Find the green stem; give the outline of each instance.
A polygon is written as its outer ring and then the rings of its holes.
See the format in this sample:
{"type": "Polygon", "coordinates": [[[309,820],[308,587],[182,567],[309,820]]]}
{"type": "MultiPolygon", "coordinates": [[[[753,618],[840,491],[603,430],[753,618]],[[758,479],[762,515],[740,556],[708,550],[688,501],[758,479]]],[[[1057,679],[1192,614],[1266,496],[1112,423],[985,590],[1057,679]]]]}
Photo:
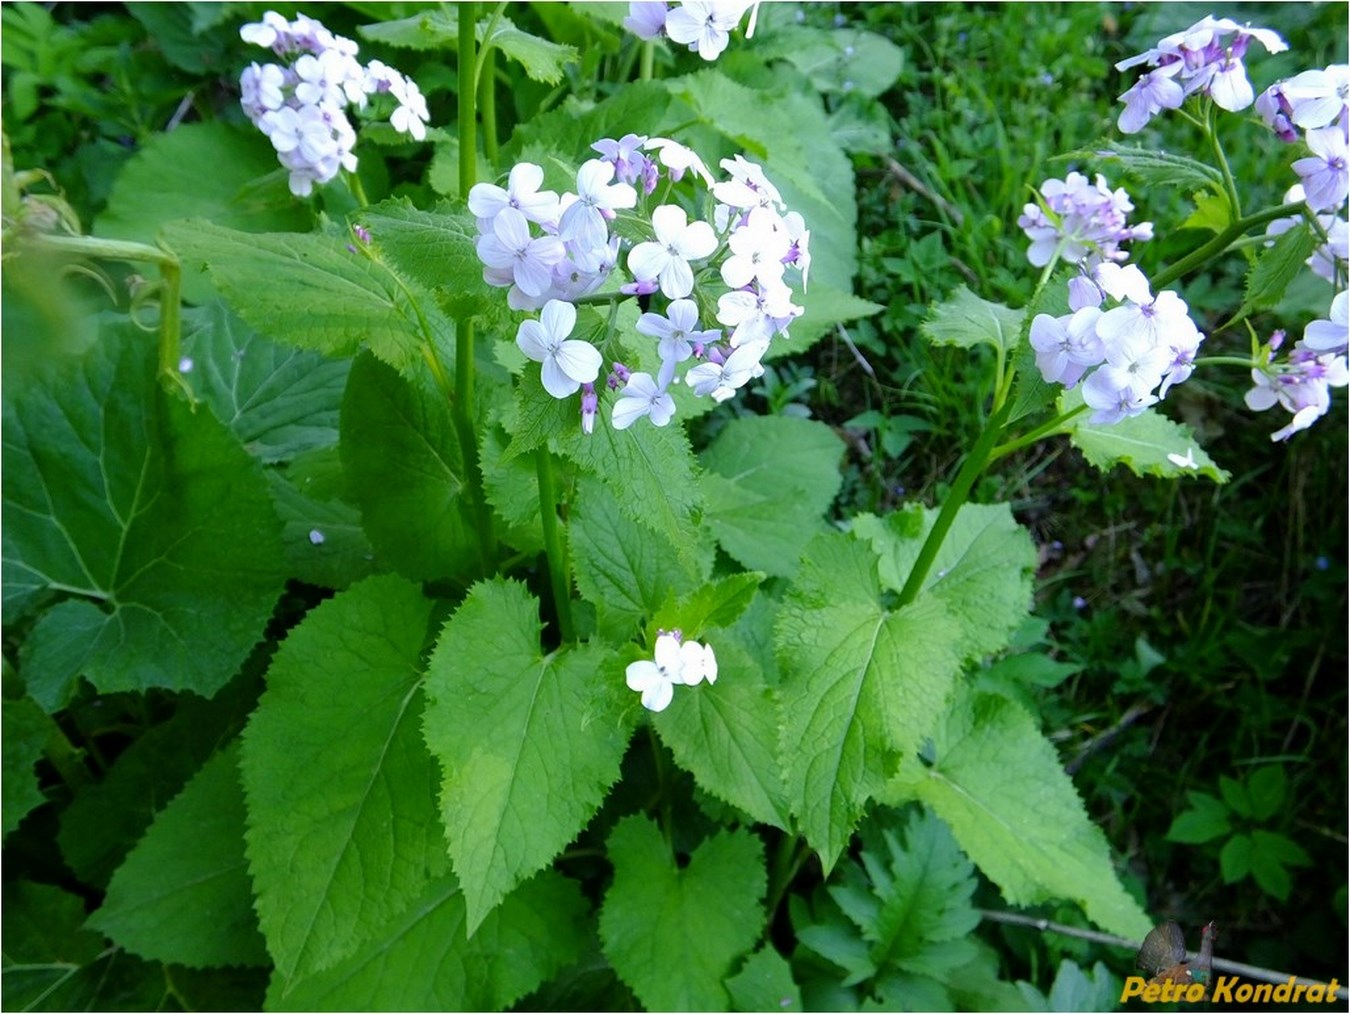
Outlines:
{"type": "Polygon", "coordinates": [[[1233,223],[1220,233],[1153,277],[1151,283],[1155,292],[1160,291],[1172,282],[1194,270],[1212,258],[1222,253],[1237,239],[1253,227],[1266,224],[1278,218],[1301,214],[1304,207],[1303,202],[1294,202],[1289,204],[1268,208],[1245,217],[1233,223]]]}
{"type": "Polygon", "coordinates": [[[458,16],[458,122],[460,195],[466,199],[470,188],[476,180],[476,120],[475,97],[476,90],[475,73],[476,54],[474,28],[476,4],[470,2],[459,3],[458,16]]]}
{"type": "Polygon", "coordinates": [[[1204,133],[1211,146],[1223,177],[1228,198],[1234,219],[1242,219],[1240,196],[1227,159],[1217,134],[1213,127],[1215,104],[1211,102],[1207,109],[1203,127],[1204,133]]]}
{"type": "Polygon", "coordinates": [[[805,840],[794,836],[785,836],[780,842],[775,852],[770,879],[766,910],[771,922],[778,907],[791,884],[811,854],[811,848],[805,840]]]}
{"type": "Polygon", "coordinates": [[[900,594],[899,603],[901,607],[912,603],[919,593],[946,536],[959,510],[966,502],[975,481],[987,465],[1012,408],[1013,400],[1007,399],[994,413],[964,462],[959,472],[900,594]]]}
{"type": "Polygon", "coordinates": [[[482,129],[482,137],[485,156],[490,164],[495,167],[499,151],[496,114],[495,52],[488,51],[481,55],[486,67],[486,72],[480,80],[479,89],[479,107],[482,129]]]}
{"type": "Polygon", "coordinates": [[[364,209],[370,205],[362,183],[359,176],[356,172],[350,172],[344,171],[344,178],[348,185],[350,191],[357,202],[359,207],[364,209]]]}
{"type": "Polygon", "coordinates": [[[1209,356],[1196,359],[1193,364],[1195,367],[1218,365],[1236,366],[1248,369],[1259,369],[1263,364],[1258,363],[1249,358],[1234,356],[1209,356]]]}
{"type": "MultiPolygon", "coordinates": [[[[494,38],[496,25],[502,16],[507,6],[507,0],[501,0],[494,9],[490,16],[484,32],[484,43],[482,49],[478,51],[473,70],[473,82],[475,89],[482,79],[484,69],[488,64],[488,58],[496,48],[494,38]]],[[[464,25],[461,18],[460,30],[462,33],[464,25]]]]}
{"type": "Polygon", "coordinates": [[[1034,443],[1046,436],[1058,433],[1063,424],[1088,410],[1088,405],[1081,405],[1056,417],[1021,436],[994,448],[989,454],[988,464],[1034,443]]]}
{"type": "Polygon", "coordinates": [[[639,81],[649,81],[653,79],[654,63],[654,40],[644,40],[641,45],[641,53],[639,71],[639,81]]]}
{"type": "Polygon", "coordinates": [[[178,370],[181,340],[181,264],[175,255],[159,247],[135,242],[106,239],[88,236],[65,236],[38,234],[23,238],[23,242],[33,248],[60,252],[78,257],[154,264],[161,275],[158,369],[161,382],[168,386],[176,386],[191,398],[191,393],[178,370]]]}
{"type": "Polygon", "coordinates": [[[536,471],[538,482],[542,530],[560,636],[565,643],[576,638],[571,609],[571,581],[569,561],[561,535],[558,514],[558,496],[552,458],[546,446],[536,450],[536,471]]]}

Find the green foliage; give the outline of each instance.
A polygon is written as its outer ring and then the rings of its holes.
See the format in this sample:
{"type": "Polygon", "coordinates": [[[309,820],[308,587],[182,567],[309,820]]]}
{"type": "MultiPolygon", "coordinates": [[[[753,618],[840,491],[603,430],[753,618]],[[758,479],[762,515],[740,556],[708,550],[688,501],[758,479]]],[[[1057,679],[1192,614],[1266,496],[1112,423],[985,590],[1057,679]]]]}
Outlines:
{"type": "Polygon", "coordinates": [[[609,838],[609,852],[615,869],[614,880],[606,892],[599,923],[604,952],[618,973],[648,1009],[727,1009],[729,1000],[723,982],[738,957],[751,949],[762,933],[764,917],[761,901],[766,885],[761,843],[746,831],[723,831],[699,845],[681,868],[656,826],[641,816],[631,816],[616,825],[609,838]]]}
{"type": "Polygon", "coordinates": [[[808,536],[826,530],[822,518],[839,490],[838,462],[841,450],[839,439],[826,427],[818,422],[785,416],[739,418],[726,427],[700,458],[705,469],[700,483],[707,501],[706,523],[727,553],[745,566],[776,575],[789,576],[796,570],[798,557],[808,536]]]}
{"type": "Polygon", "coordinates": [[[579,646],[543,656],[539,646],[538,603],[520,584],[499,580],[477,584],[440,634],[428,666],[427,693],[430,702],[424,720],[426,743],[441,766],[441,809],[455,870],[464,888],[468,931],[472,936],[487,914],[520,882],[545,866],[584,827],[619,774],[619,764],[631,729],[623,701],[605,688],[614,686],[612,653],[601,645],[579,646]],[[484,741],[481,731],[490,729],[492,738],[484,741]]]}
{"type": "Polygon", "coordinates": [[[113,877],[103,904],[87,923],[136,956],[192,967],[267,964],[267,955],[254,912],[244,849],[245,806],[238,771],[237,745],[209,760],[178,797],[165,807],[113,877]]]}
{"type": "Polygon", "coordinates": [[[208,696],[223,686],[259,638],[280,589],[279,527],[259,471],[219,422],[169,396],[155,383],[152,346],[132,328],[109,329],[83,360],[61,362],[5,403],[4,474],[5,528],[4,606],[6,622],[38,615],[25,649],[25,677],[30,695],[50,713],[66,705],[81,676],[102,692],[160,687],[190,689],[208,696]]]}
{"type": "Polygon", "coordinates": [[[43,754],[44,748],[53,731],[51,720],[32,699],[23,698],[16,700],[3,699],[3,761],[6,774],[3,786],[3,833],[6,838],[26,815],[46,800],[33,768],[43,754]]]}
{"type": "Polygon", "coordinates": [[[936,307],[923,325],[923,333],[934,345],[949,345],[965,348],[972,348],[985,343],[1004,355],[1011,352],[1020,340],[1025,312],[981,299],[962,285],[951,300],[936,307]]]}
{"type": "Polygon", "coordinates": [[[283,981],[301,980],[331,967],[376,939],[384,926],[404,912],[447,865],[433,801],[437,775],[420,737],[422,699],[419,657],[426,639],[431,605],[414,586],[396,577],[372,577],[317,607],[283,641],[268,671],[268,687],[245,731],[241,767],[248,810],[247,852],[257,898],[256,909],[277,973],[283,981]]]}
{"type": "MultiPolygon", "coordinates": [[[[1151,408],[1138,415],[1123,419],[1115,425],[1095,425],[1085,413],[1075,417],[1065,424],[1071,443],[1081,451],[1088,462],[1098,469],[1106,470],[1122,463],[1136,475],[1175,478],[1187,475],[1203,475],[1217,483],[1227,482],[1231,473],[1219,467],[1200,445],[1189,427],[1171,420],[1151,408]]],[[[1062,413],[1082,405],[1081,389],[1061,393],[1059,402],[1062,413]]]]}
{"type": "Polygon", "coordinates": [[[1073,897],[1096,924],[1131,939],[1141,939],[1152,926],[1147,916],[1121,887],[1112,868],[1107,844],[1099,828],[1091,823],[1051,744],[1045,740],[1024,708],[1005,699],[963,691],[935,734],[931,760],[910,763],[900,777],[904,793],[928,803],[952,828],[963,848],[1012,905],[1029,905],[1053,897],[1073,897]]]}

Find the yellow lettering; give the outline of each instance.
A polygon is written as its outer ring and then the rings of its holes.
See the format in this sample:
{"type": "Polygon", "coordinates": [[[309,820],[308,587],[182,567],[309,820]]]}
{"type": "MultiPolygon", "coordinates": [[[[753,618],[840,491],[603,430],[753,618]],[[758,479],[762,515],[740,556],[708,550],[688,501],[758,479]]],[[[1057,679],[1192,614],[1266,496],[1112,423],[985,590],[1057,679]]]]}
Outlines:
{"type": "Polygon", "coordinates": [[[1234,996],[1239,1003],[1245,1003],[1250,1002],[1254,991],[1252,984],[1244,982],[1237,986],[1234,992],[1234,996]]]}
{"type": "Polygon", "coordinates": [[[1290,998],[1290,1002],[1297,1003],[1303,1000],[1305,994],[1308,990],[1308,986],[1304,984],[1296,984],[1293,989],[1292,994],[1290,998]]]}
{"type": "Polygon", "coordinates": [[[1146,1003],[1158,1003],[1162,990],[1161,984],[1150,982],[1146,987],[1142,994],[1141,999],[1146,1003]]]}
{"type": "Polygon", "coordinates": [[[1128,999],[1142,994],[1148,980],[1141,976],[1132,975],[1126,977],[1122,990],[1120,1000],[1122,1003],[1128,999]]]}
{"type": "Polygon", "coordinates": [[[1237,980],[1235,976],[1221,976],[1216,976],[1212,1001],[1216,1005],[1231,1005],[1234,1001],[1232,994],[1233,987],[1237,980]]]}
{"type": "Polygon", "coordinates": [[[1287,982],[1275,986],[1271,997],[1272,1001],[1281,1004],[1289,1002],[1294,988],[1295,982],[1294,977],[1291,976],[1287,982]]]}
{"type": "Polygon", "coordinates": [[[1269,983],[1263,983],[1254,987],[1253,992],[1253,1002],[1264,1003],[1270,1003],[1272,1000],[1272,994],[1274,989],[1274,985],[1269,983]]]}
{"type": "Polygon", "coordinates": [[[1337,979],[1333,978],[1325,988],[1326,989],[1325,1000],[1329,1003],[1333,1003],[1337,1001],[1339,989],[1339,984],[1337,979]]]}
{"type": "Polygon", "coordinates": [[[1183,998],[1184,1002],[1193,1003],[1197,1003],[1204,999],[1205,993],[1205,985],[1199,982],[1195,982],[1188,985],[1185,990],[1185,994],[1183,998]]]}

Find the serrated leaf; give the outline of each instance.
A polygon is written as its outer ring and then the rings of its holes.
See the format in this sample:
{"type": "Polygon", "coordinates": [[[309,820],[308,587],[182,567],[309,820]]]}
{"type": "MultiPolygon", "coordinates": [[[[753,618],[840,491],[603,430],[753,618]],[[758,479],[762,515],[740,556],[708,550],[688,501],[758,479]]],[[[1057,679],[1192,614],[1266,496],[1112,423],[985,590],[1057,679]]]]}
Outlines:
{"type": "Polygon", "coordinates": [[[67,360],[24,386],[4,408],[4,616],[11,623],[53,595],[72,595],[39,617],[26,644],[20,670],[34,699],[48,711],[62,707],[81,675],[103,692],[164,687],[211,695],[228,681],[262,633],[281,587],[279,527],[258,466],[209,412],[195,412],[157,384],[153,342],[131,325],[110,328],[81,360],[67,360]]]}
{"type": "Polygon", "coordinates": [[[762,844],[750,831],[722,831],[698,846],[681,869],[657,826],[640,814],[620,820],[609,836],[608,852],[615,871],[600,913],[600,933],[605,955],[648,1010],[727,1010],[728,996],[722,982],[735,960],[757,942],[763,930],[764,912],[761,903],[767,882],[762,844]]]}
{"type": "Polygon", "coordinates": [[[1096,148],[1079,150],[1068,154],[1062,158],[1095,159],[1117,164],[1130,176],[1146,186],[1189,189],[1208,188],[1221,191],[1223,184],[1222,174],[1217,168],[1189,157],[1158,150],[1109,141],[1096,148]]]}
{"type": "Polygon", "coordinates": [[[83,968],[96,961],[104,947],[102,937],[83,928],[86,913],[83,899],[58,887],[21,880],[6,880],[4,884],[3,911],[3,1005],[6,1010],[73,1010],[77,1007],[60,1005],[81,985],[74,982],[83,968]]]}
{"type": "Polygon", "coordinates": [[[884,37],[874,33],[851,28],[827,30],[791,26],[777,32],[773,38],[786,37],[779,43],[781,55],[807,74],[815,87],[826,92],[842,92],[875,98],[889,89],[903,71],[905,51],[884,37]]]}
{"type": "Polygon", "coordinates": [[[1279,303],[1290,283],[1305,270],[1305,264],[1317,245],[1317,239],[1310,228],[1301,222],[1277,237],[1272,245],[1261,253],[1247,276],[1244,299],[1240,314],[1270,309],[1279,303]]]}
{"type": "Polygon", "coordinates": [[[802,566],[778,614],[775,633],[784,715],[782,752],[787,768],[789,802],[805,836],[829,870],[843,849],[867,801],[893,775],[901,759],[915,749],[941,714],[960,667],[959,627],[939,600],[928,596],[895,613],[883,608],[875,554],[865,545],[842,533],[818,536],[807,547],[802,566]]]}
{"type": "Polygon", "coordinates": [[[431,881],[405,910],[393,917],[361,950],[330,969],[297,981],[274,980],[267,996],[267,1010],[504,1010],[580,957],[589,930],[586,924],[587,904],[576,883],[548,870],[520,887],[486,918],[471,938],[466,937],[465,899],[451,875],[431,881]]]}
{"type": "Polygon", "coordinates": [[[480,559],[480,546],[468,499],[470,493],[458,437],[447,399],[425,376],[407,379],[369,354],[358,357],[352,367],[342,407],[340,455],[350,494],[362,512],[362,523],[373,544],[398,572],[413,580],[442,579],[461,575],[480,559]]]}
{"type": "Polygon", "coordinates": [[[453,49],[458,41],[458,21],[444,11],[428,10],[409,17],[372,24],[359,26],[357,31],[362,38],[401,48],[420,50],[453,49]]]}
{"type": "MultiPolygon", "coordinates": [[[[962,628],[960,651],[966,660],[992,654],[1006,647],[1012,634],[1026,618],[1032,600],[1032,578],[1038,558],[1028,532],[1015,522],[1008,504],[986,505],[966,503],[961,506],[948,531],[921,587],[921,594],[937,597],[962,628]]],[[[901,592],[926,538],[938,518],[938,510],[923,510],[921,529],[903,538],[895,526],[869,514],[854,518],[854,530],[869,541],[880,557],[879,576],[884,586],[901,592]]]]}
{"type": "Polygon", "coordinates": [[[681,767],[693,774],[700,788],[750,814],[757,821],[788,829],[789,813],[779,754],[780,705],[777,694],[769,688],[758,665],[734,639],[703,636],[703,640],[715,649],[719,670],[718,681],[678,695],[670,706],[652,719],[657,730],[681,767]]]}
{"type": "Polygon", "coordinates": [[[540,367],[531,363],[526,368],[513,394],[514,403],[507,411],[505,426],[511,438],[501,457],[502,462],[509,463],[519,457],[546,445],[550,438],[574,428],[580,429],[579,409],[568,399],[557,399],[547,393],[542,386],[540,367]]]}
{"type": "Polygon", "coordinates": [[[197,398],[203,399],[250,453],[267,463],[286,461],[304,452],[338,443],[338,416],[351,361],[329,359],[318,353],[280,346],[259,335],[217,301],[208,306],[184,311],[184,330],[182,350],[193,366],[182,377],[197,398]]]}
{"type": "Polygon", "coordinates": [[[1034,719],[1021,706],[1007,700],[966,690],[960,692],[934,734],[934,761],[929,765],[914,764],[907,779],[917,797],[929,803],[950,827],[965,852],[999,888],[1009,905],[1027,906],[1062,897],[1078,903],[1093,922],[1112,933],[1141,940],[1151,928],[1151,920],[1121,886],[1114,869],[1105,837],[1090,819],[1053,746],[1043,737],[1034,719]]]}
{"type": "Polygon", "coordinates": [[[480,432],[480,469],[482,473],[485,496],[499,519],[506,523],[505,528],[498,526],[498,534],[505,542],[521,552],[538,553],[544,550],[539,507],[537,465],[532,455],[507,460],[504,453],[511,438],[500,425],[488,424],[480,432]]]}
{"type": "Polygon", "coordinates": [[[733,1009],[743,1011],[803,1011],[801,990],[793,979],[791,965],[771,944],[766,944],[746,959],[740,971],[724,982],[731,997],[733,1009]]]}
{"type": "MultiPolygon", "coordinates": [[[[311,476],[272,469],[266,473],[274,506],[283,526],[283,550],[288,574],[297,579],[321,587],[341,589],[387,567],[380,564],[362,525],[360,510],[334,495],[309,495],[299,487],[313,488],[311,476]]],[[[336,448],[331,448],[332,458],[337,461],[336,448]]]]}
{"type": "Polygon", "coordinates": [[[251,691],[235,693],[233,684],[210,702],[193,695],[180,695],[174,715],[140,733],[104,773],[101,781],[82,787],[62,814],[57,840],[63,860],[87,883],[103,888],[134,843],[140,839],[164,804],[176,796],[210,756],[219,740],[233,730],[253,704],[251,691]]]}
{"type": "Polygon", "coordinates": [[[6,698],[0,704],[3,726],[0,743],[3,747],[3,766],[4,776],[2,784],[3,834],[6,838],[17,827],[26,815],[45,801],[34,767],[42,757],[47,740],[56,729],[51,719],[35,702],[28,698],[13,700],[6,698]]]}
{"type": "Polygon", "coordinates": [[[710,583],[703,583],[691,593],[677,597],[674,591],[654,616],[648,631],[650,638],[655,638],[657,629],[680,629],[687,637],[698,638],[708,627],[726,627],[732,625],[752,602],[765,575],[758,572],[740,572],[710,583]]]}
{"type": "MultiPolygon", "coordinates": [[[[277,164],[276,153],[263,134],[250,128],[218,123],[185,123],[170,131],[150,133],[117,174],[106,208],[94,223],[96,236],[152,243],[163,224],[188,217],[203,219],[248,233],[270,231],[306,231],[312,226],[313,214],[306,202],[296,200],[289,190],[286,172],[277,164]]],[[[210,297],[211,284],[190,267],[184,274],[185,296],[195,302],[210,297]]]]}
{"type": "Polygon", "coordinates": [[[829,117],[831,136],[840,147],[853,154],[889,155],[894,144],[890,118],[883,105],[878,102],[856,98],[846,97],[829,117]]]}
{"type": "Polygon", "coordinates": [[[547,865],[583,828],[615,781],[632,726],[620,693],[624,686],[609,649],[597,644],[569,647],[544,656],[540,647],[538,602],[517,582],[497,579],[476,584],[441,633],[427,668],[428,706],[424,721],[425,741],[442,768],[441,813],[455,870],[464,886],[470,934],[517,884],[547,865]]]}
{"type": "MultiPolygon", "coordinates": [[[[1176,423],[1151,408],[1139,415],[1123,419],[1112,425],[1093,425],[1085,413],[1069,422],[1070,442],[1081,451],[1088,462],[1104,472],[1121,463],[1138,476],[1150,475],[1162,478],[1203,475],[1219,484],[1226,483],[1231,476],[1227,470],[1219,467],[1197,441],[1188,425],[1176,423]],[[1186,461],[1193,461],[1196,467],[1191,468],[1186,461]]],[[[1081,387],[1060,394],[1059,408],[1062,413],[1082,404],[1081,387]]]]}
{"type": "Polygon", "coordinates": [[[1189,844],[1202,844],[1227,834],[1231,829],[1231,822],[1227,806],[1220,800],[1209,794],[1191,790],[1187,792],[1189,808],[1176,816],[1165,836],[1166,840],[1189,844]]]}
{"type": "Polygon", "coordinates": [[[245,806],[238,778],[238,745],[213,757],[161,812],[111,880],[103,905],[92,914],[87,925],[108,935],[115,943],[143,958],[194,967],[269,964],[254,912],[244,849],[245,806]]]}
{"type": "Polygon", "coordinates": [[[667,538],[647,529],[623,514],[610,487],[593,477],[583,476],[578,483],[567,526],[577,587],[583,598],[595,605],[600,629],[609,639],[620,642],[630,639],[640,618],[653,616],[669,595],[683,594],[702,586],[709,570],[689,564],[667,538]]]}
{"type": "Polygon", "coordinates": [[[630,82],[606,99],[591,106],[572,96],[555,109],[533,116],[518,126],[509,143],[503,146],[502,162],[521,160],[525,149],[530,148],[581,161],[594,155],[588,146],[601,137],[618,138],[633,130],[633,124],[642,123],[644,132],[658,136],[672,100],[665,82],[630,82]]]}
{"type": "Polygon", "coordinates": [[[214,284],[234,312],[255,329],[271,339],[335,356],[352,355],[364,346],[402,372],[413,373],[423,369],[422,348],[429,343],[449,363],[446,349],[453,349],[453,329],[430,294],[411,279],[396,273],[389,265],[361,254],[345,239],[331,234],[245,233],[199,220],[172,222],[163,229],[164,240],[189,266],[204,261],[214,284]]]}
{"type": "Polygon", "coordinates": [[[482,280],[482,264],[476,253],[477,227],[471,214],[461,206],[443,203],[428,211],[418,209],[405,199],[387,201],[361,211],[357,219],[370,233],[369,249],[373,257],[388,264],[402,276],[410,277],[442,297],[442,305],[459,319],[505,301],[482,280]]]}
{"type": "Polygon", "coordinates": [[[921,331],[932,344],[972,348],[984,343],[1006,354],[1014,349],[1019,342],[1026,311],[1013,309],[978,297],[963,285],[959,287],[952,298],[934,307],[921,327],[921,331]]]}
{"type": "Polygon", "coordinates": [[[1217,234],[1227,228],[1233,221],[1232,209],[1225,193],[1209,190],[1201,190],[1192,196],[1196,208],[1178,228],[1185,229],[1189,228],[1206,230],[1217,234]]]}
{"type": "Polygon", "coordinates": [[[727,553],[747,567],[782,577],[794,573],[801,549],[810,535],[827,530],[823,518],[843,482],[839,467],[844,445],[830,428],[821,423],[788,416],[758,416],[738,418],[726,426],[701,457],[706,472],[701,481],[709,505],[704,520],[727,553]]]}
{"type": "Polygon", "coordinates": [[[280,976],[288,980],[332,966],[366,942],[421,894],[428,880],[447,867],[434,805],[435,767],[421,740],[420,658],[432,605],[413,584],[388,576],[370,578],[316,607],[283,641],[268,670],[268,686],[245,732],[241,769],[248,807],[247,849],[261,925],[280,976]]]}
{"type": "Polygon", "coordinates": [[[552,85],[557,84],[562,78],[565,65],[578,59],[577,51],[571,46],[558,44],[521,31],[507,17],[497,17],[495,21],[489,20],[477,26],[477,36],[481,47],[496,46],[507,56],[517,61],[530,79],[552,85]],[[486,34],[489,23],[492,27],[491,35],[486,34]]]}

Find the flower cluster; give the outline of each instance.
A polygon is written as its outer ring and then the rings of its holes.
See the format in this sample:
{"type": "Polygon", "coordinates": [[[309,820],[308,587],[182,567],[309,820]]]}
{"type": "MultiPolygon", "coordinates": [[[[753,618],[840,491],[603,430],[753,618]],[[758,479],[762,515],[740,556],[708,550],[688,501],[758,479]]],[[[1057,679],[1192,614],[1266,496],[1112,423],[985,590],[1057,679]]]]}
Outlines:
{"type": "Polygon", "coordinates": [[[1152,224],[1147,221],[1130,227],[1126,218],[1135,207],[1123,187],[1112,191],[1099,173],[1094,183],[1078,172],[1070,172],[1064,180],[1050,179],[1042,184],[1037,203],[1027,203],[1017,223],[1032,241],[1027,256],[1033,266],[1042,267],[1057,259],[1091,268],[1104,261],[1122,261],[1128,256],[1118,245],[1124,241],[1152,239],[1152,224]]]}
{"type": "Polygon", "coordinates": [[[250,64],[240,76],[241,105],[251,122],[270,138],[282,165],[290,171],[289,187],[296,196],[309,196],[315,183],[327,183],[342,169],[354,172],[358,162],[352,150],[357,136],[345,112],[350,105],[364,110],[371,95],[388,94],[398,102],[389,120],[395,129],[422,141],[430,115],[424,98],[415,83],[378,60],[363,66],[356,58],[359,48],[355,41],[333,34],[320,23],[301,14],[291,23],[273,11],[267,11],[260,22],[243,25],[239,34],[244,41],[268,48],[287,63],[250,64]]]}
{"type": "Polygon", "coordinates": [[[1197,93],[1207,95],[1222,109],[1237,112],[1253,104],[1254,95],[1243,60],[1251,41],[1255,40],[1270,53],[1282,52],[1289,47],[1278,34],[1270,30],[1241,25],[1230,19],[1207,16],[1186,30],[1165,37],[1154,48],[1116,64],[1116,69],[1122,71],[1145,64],[1151,68],[1119,99],[1126,104],[1118,119],[1119,130],[1127,134],[1139,132],[1161,110],[1179,108],[1187,97],[1197,93]]]}
{"type": "Polygon", "coordinates": [[[736,29],[747,10],[752,14],[746,30],[746,38],[753,36],[759,4],[753,0],[687,0],[672,7],[663,0],[632,0],[629,5],[629,15],[623,21],[624,26],[640,38],[649,40],[664,36],[697,52],[706,61],[715,61],[728,45],[730,32],[736,29]]]}
{"type": "Polygon", "coordinates": [[[1171,290],[1153,295],[1146,277],[1136,266],[1104,262],[1071,285],[1071,314],[1058,318],[1042,313],[1033,318],[1029,336],[1038,367],[1046,381],[1072,388],[1087,375],[1083,385],[1083,400],[1093,410],[1092,423],[1111,424],[1139,414],[1165,397],[1170,387],[1187,379],[1193,371],[1194,358],[1204,337],[1192,322],[1186,303],[1171,290]],[[1116,305],[1102,309],[1107,297],[1116,305]]]}
{"type": "Polygon", "coordinates": [[[1288,424],[1273,433],[1271,439],[1277,441],[1287,439],[1294,433],[1309,427],[1330,409],[1330,387],[1343,387],[1350,383],[1350,371],[1345,353],[1350,341],[1350,292],[1342,291],[1333,298],[1328,318],[1313,321],[1306,326],[1303,339],[1296,343],[1284,363],[1275,364],[1274,355],[1282,343],[1283,335],[1277,333],[1268,346],[1268,365],[1252,371],[1253,388],[1244,396],[1247,406],[1256,411],[1263,411],[1279,404],[1294,416],[1288,424]]]}
{"type": "Polygon", "coordinates": [[[705,680],[710,684],[716,683],[718,668],[712,647],[693,641],[683,641],[680,630],[659,633],[655,643],[653,660],[641,660],[627,665],[626,682],[630,689],[641,694],[641,706],[655,712],[661,712],[672,702],[675,685],[694,686],[705,680]]]}
{"type": "Polygon", "coordinates": [[[787,336],[790,323],[803,312],[787,279],[798,274],[805,289],[810,263],[809,234],[801,215],[788,211],[779,193],[759,166],[739,156],[720,162],[727,176],[718,181],[694,152],[673,140],[629,134],[619,139],[602,139],[591,146],[601,157],[585,162],[576,175],[576,192],[543,191],[543,168],[524,162],[512,168],[505,187],[484,183],[473,186],[467,200],[479,228],[477,250],[487,284],[508,289],[508,305],[517,310],[541,310],[539,319],[521,322],[516,344],[527,357],[540,364],[544,388],[556,398],[570,397],[580,391],[583,429],[590,433],[597,410],[601,351],[571,335],[576,325],[575,302],[597,292],[623,262],[629,278],[612,297],[639,296],[644,308],[635,332],[653,342],[660,365],[653,375],[613,362],[607,386],[621,392],[612,409],[612,425],[623,430],[644,416],[657,426],[667,425],[676,410],[669,390],[682,364],[694,361],[679,380],[697,395],[722,401],[763,371],[761,361],[775,335],[787,336]],[[646,208],[664,175],[670,185],[686,182],[695,192],[691,207],[711,206],[710,220],[692,219],[683,204],[671,202],[646,208]],[[609,228],[621,211],[634,220],[624,234],[651,236],[628,247],[609,228]],[[706,312],[720,327],[699,319],[706,312]]]}

